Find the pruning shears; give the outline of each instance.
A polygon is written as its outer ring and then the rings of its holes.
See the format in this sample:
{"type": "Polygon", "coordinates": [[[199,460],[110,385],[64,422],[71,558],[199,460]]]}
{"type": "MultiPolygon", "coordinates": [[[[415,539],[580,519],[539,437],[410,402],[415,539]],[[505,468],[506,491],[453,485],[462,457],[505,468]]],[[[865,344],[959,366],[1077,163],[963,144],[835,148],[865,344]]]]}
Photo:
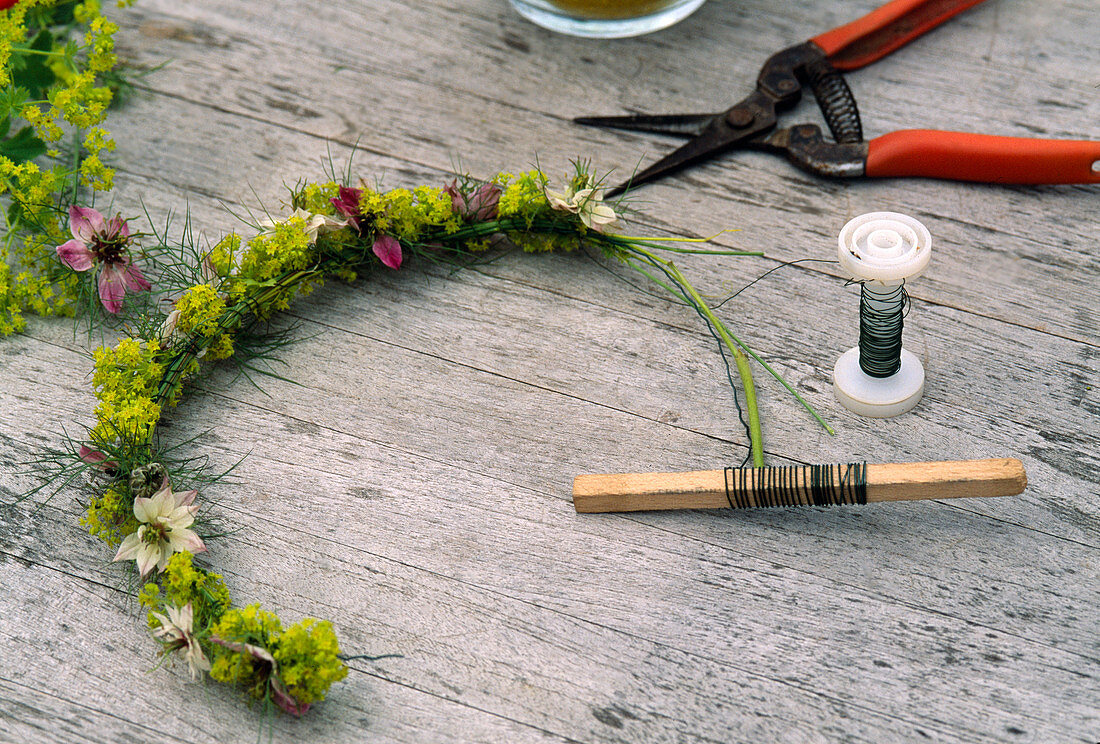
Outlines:
{"type": "Polygon", "coordinates": [[[762,67],[751,95],[719,114],[638,115],[576,118],[575,123],[687,137],[688,142],[608,192],[609,197],[730,150],[743,148],[782,153],[795,165],[817,175],[840,177],[925,177],[962,181],[1027,184],[1100,183],[1100,141],[1034,139],[920,129],[894,131],[864,142],[857,104],[841,72],[859,69],[885,56],[983,0],[892,0],[861,18],[772,55],[762,67]],[[778,114],[796,106],[805,84],[812,90],[834,139],[826,140],[819,126],[804,123],[777,129],[778,114]]]}

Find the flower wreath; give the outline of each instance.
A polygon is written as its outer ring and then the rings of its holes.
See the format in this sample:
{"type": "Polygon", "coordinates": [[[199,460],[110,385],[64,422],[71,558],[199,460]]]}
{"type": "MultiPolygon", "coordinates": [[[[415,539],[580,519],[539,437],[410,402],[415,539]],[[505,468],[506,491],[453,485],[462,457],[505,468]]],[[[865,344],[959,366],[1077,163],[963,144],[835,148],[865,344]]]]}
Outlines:
{"type": "MultiPolygon", "coordinates": [[[[527,252],[572,250],[583,244],[644,274],[699,314],[736,365],[745,394],[753,464],[763,465],[759,419],[747,352],[782,382],[778,374],[733,335],[665,253],[762,254],[675,246],[662,239],[620,236],[616,208],[603,202],[599,181],[582,162],[558,192],[540,169],[478,181],[463,175],[440,187],[381,190],[347,178],[300,184],[290,191],[288,216],[257,220],[248,232],[227,234],[208,250],[197,250],[186,229],[183,240],[172,246],[166,231],[138,234],[120,214],[110,218],[86,204],[111,187],[112,173],[99,156],[115,146],[100,125],[113,98],[126,87],[125,77],[117,72],[112,39],[117,27],[102,16],[97,1],[0,0],[0,73],[4,92],[0,139],[0,192],[8,198],[8,232],[0,253],[0,336],[21,330],[25,311],[113,320],[128,331],[116,344],[94,350],[95,423],[80,441],[69,440],[36,462],[60,488],[87,472],[95,476],[80,524],[115,551],[114,560],[131,564],[143,583],[137,597],[164,655],[182,655],[194,679],[202,675],[244,688],[253,698],[297,716],[303,714],[348,672],[331,623],[309,618],[288,626],[258,605],[235,606],[223,578],[195,561],[207,548],[196,519],[201,505],[197,488],[204,475],[159,439],[158,422],[213,360],[244,362],[279,344],[264,336],[266,320],[331,277],[352,282],[361,274],[400,269],[409,259],[465,265],[486,252],[511,243],[527,252]],[[45,170],[34,162],[40,155],[52,156],[56,165],[45,170]],[[62,157],[62,139],[73,134],[67,158],[62,157]],[[10,121],[27,123],[10,135],[10,121]]],[[[783,383],[801,404],[817,416],[789,385],[783,383]]]]}

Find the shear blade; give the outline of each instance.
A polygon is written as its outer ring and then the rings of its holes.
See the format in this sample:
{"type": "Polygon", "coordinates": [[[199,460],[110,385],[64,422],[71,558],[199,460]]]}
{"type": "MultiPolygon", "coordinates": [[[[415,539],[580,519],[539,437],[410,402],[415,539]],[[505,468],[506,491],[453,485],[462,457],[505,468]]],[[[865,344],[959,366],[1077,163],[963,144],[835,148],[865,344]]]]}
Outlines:
{"type": "Polygon", "coordinates": [[[717,115],[713,114],[672,114],[670,115],[639,115],[592,117],[580,117],[573,119],[574,123],[583,125],[645,132],[684,137],[694,137],[700,135],[717,115]]]}
{"type": "Polygon", "coordinates": [[[680,147],[646,168],[638,172],[627,182],[609,192],[606,196],[610,197],[677,171],[691,164],[708,158],[731,144],[728,140],[698,135],[680,147]]]}

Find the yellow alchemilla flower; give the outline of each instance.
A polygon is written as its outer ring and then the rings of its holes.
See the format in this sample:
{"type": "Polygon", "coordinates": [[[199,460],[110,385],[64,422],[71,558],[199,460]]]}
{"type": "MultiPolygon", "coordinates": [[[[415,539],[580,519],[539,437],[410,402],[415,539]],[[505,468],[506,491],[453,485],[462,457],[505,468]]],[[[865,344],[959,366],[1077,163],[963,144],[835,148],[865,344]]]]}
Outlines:
{"type": "Polygon", "coordinates": [[[191,603],[196,621],[204,628],[217,621],[231,605],[230,593],[221,576],[194,565],[194,556],[188,552],[181,552],[173,555],[158,577],[159,584],[148,585],[140,600],[144,606],[154,609],[162,605],[182,606],[191,603]],[[149,586],[155,587],[150,591],[149,586]]]}
{"type": "Polygon", "coordinates": [[[147,441],[160,418],[161,408],[151,397],[140,395],[129,396],[123,391],[111,389],[101,391],[97,396],[101,401],[95,411],[97,422],[90,434],[91,441],[98,443],[110,442],[117,439],[129,444],[134,445],[147,441]]]}
{"type": "MultiPolygon", "coordinates": [[[[126,535],[132,534],[138,526],[132,512],[122,493],[113,488],[108,488],[105,492],[91,499],[85,514],[81,519],[81,523],[91,535],[103,541],[112,547],[118,545],[126,535]]],[[[106,464],[100,461],[100,465],[106,464]]]]}
{"type": "Polygon", "coordinates": [[[308,182],[292,197],[292,205],[311,213],[331,213],[334,208],[331,200],[337,197],[340,188],[339,184],[333,181],[319,183],[308,182]]]}
{"type": "Polygon", "coordinates": [[[500,218],[523,217],[529,222],[541,214],[549,204],[544,191],[548,179],[540,170],[532,170],[521,174],[512,181],[510,174],[503,174],[499,179],[494,179],[503,189],[498,204],[498,214],[500,218]]]}
{"type": "Polygon", "coordinates": [[[78,23],[87,23],[97,16],[101,11],[101,5],[99,0],[87,0],[76,5],[73,10],[74,18],[78,23]]]}
{"type": "Polygon", "coordinates": [[[340,648],[330,622],[306,618],[304,620],[288,628],[279,636],[272,653],[278,665],[279,676],[289,695],[301,705],[323,700],[331,684],[346,677],[348,670],[340,657],[340,648]]]}
{"type": "Polygon", "coordinates": [[[133,510],[140,527],[122,542],[114,561],[135,559],[140,573],[143,577],[151,573],[154,567],[159,571],[163,571],[173,553],[184,551],[194,554],[205,551],[206,547],[200,537],[190,529],[199,506],[193,504],[198,492],[192,490],[175,494],[166,481],[164,485],[152,498],[135,498],[133,510]]]}

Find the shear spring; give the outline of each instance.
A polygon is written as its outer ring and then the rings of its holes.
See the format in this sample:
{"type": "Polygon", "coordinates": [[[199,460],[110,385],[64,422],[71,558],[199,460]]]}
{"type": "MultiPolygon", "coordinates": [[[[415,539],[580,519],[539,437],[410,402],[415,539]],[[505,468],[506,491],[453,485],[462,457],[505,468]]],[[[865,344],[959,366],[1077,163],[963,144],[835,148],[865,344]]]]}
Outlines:
{"type": "Polygon", "coordinates": [[[807,65],[806,70],[809,84],[817,100],[826,122],[837,143],[858,143],[862,141],[862,128],[857,104],[846,82],[840,73],[824,58],[807,65]]]}

